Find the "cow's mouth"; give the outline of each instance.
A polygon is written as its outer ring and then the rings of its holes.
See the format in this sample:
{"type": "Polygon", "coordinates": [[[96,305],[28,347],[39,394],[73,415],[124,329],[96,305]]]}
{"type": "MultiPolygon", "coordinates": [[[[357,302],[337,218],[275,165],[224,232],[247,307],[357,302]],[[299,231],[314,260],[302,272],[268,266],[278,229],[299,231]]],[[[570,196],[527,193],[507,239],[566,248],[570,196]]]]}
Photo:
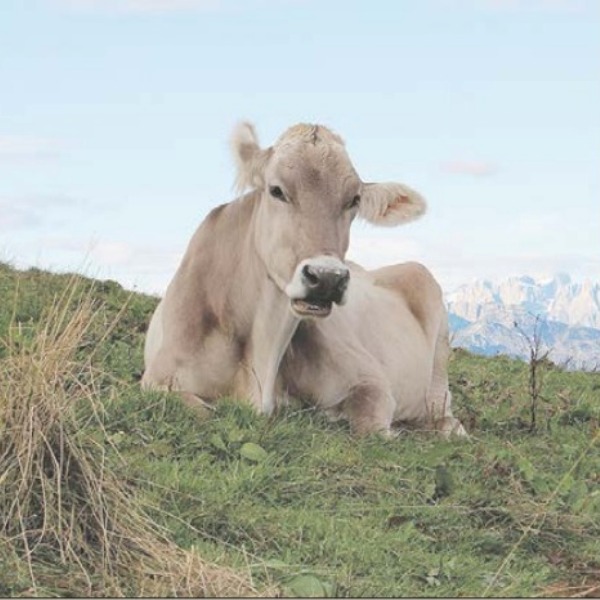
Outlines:
{"type": "Polygon", "coordinates": [[[309,316],[322,318],[327,316],[331,313],[332,307],[332,301],[322,300],[314,300],[294,299],[291,303],[293,312],[299,316],[305,317],[309,316]]]}

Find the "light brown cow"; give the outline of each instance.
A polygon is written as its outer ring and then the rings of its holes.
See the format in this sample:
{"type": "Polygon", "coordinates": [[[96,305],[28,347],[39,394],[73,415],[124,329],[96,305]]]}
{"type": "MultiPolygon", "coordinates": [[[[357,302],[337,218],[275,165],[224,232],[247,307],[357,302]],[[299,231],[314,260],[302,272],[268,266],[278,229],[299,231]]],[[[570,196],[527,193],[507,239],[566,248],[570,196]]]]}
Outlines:
{"type": "Polygon", "coordinates": [[[144,388],[179,390],[186,397],[210,402],[226,395],[248,400],[266,415],[288,396],[303,398],[326,410],[334,418],[347,417],[356,433],[390,432],[393,421],[404,421],[417,426],[464,434],[461,424],[452,417],[447,375],[448,343],[447,316],[438,284],[424,267],[412,262],[369,271],[345,260],[351,223],[357,215],[375,224],[392,226],[415,219],[425,213],[425,202],[417,192],[400,183],[362,183],[350,161],[341,138],[323,126],[299,124],[287,130],[271,148],[260,149],[253,126],[242,122],[233,133],[232,146],[238,169],[238,187],[252,190],[241,198],[213,209],[194,234],[180,266],[152,318],[146,340],[144,388]]]}

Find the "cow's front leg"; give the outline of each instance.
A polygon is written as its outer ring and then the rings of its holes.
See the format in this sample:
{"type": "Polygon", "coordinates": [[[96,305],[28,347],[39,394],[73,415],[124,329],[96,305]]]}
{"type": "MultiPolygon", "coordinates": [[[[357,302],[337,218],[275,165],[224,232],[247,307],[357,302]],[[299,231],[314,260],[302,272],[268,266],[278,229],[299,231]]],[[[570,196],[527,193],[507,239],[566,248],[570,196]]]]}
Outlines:
{"type": "Polygon", "coordinates": [[[249,375],[250,383],[250,400],[262,413],[270,415],[276,407],[276,394],[275,390],[277,377],[282,358],[298,326],[300,319],[294,316],[289,307],[289,299],[269,280],[264,292],[253,324],[251,338],[251,353],[249,364],[251,371],[249,375]]]}

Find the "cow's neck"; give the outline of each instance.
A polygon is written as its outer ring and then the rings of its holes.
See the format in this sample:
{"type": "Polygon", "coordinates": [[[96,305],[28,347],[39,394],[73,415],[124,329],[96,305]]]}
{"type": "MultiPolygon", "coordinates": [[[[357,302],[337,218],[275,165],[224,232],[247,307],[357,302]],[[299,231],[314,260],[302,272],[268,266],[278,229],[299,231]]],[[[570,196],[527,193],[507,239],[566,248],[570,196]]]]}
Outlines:
{"type": "Polygon", "coordinates": [[[250,194],[231,204],[219,216],[219,230],[223,226],[236,234],[225,239],[229,240],[228,249],[234,259],[230,266],[232,270],[226,295],[228,305],[225,309],[237,336],[246,338],[248,370],[246,392],[254,404],[260,407],[264,413],[269,414],[274,410],[276,403],[276,383],[281,361],[300,320],[292,314],[289,304],[290,300],[276,284],[270,276],[256,249],[254,237],[255,221],[257,217],[258,195],[250,194]]]}
{"type": "MultiPolygon", "coordinates": [[[[251,337],[251,360],[253,370],[251,392],[255,399],[260,398],[260,406],[263,413],[271,414],[277,405],[276,392],[277,377],[282,359],[298,326],[300,320],[291,313],[289,299],[270,276],[254,245],[248,255],[253,256],[258,272],[258,279],[253,280],[256,286],[256,281],[261,281],[259,294],[256,300],[251,337]]],[[[256,206],[253,215],[253,222],[257,215],[256,206]]],[[[252,286],[252,282],[246,281],[247,286],[252,286]]]]}

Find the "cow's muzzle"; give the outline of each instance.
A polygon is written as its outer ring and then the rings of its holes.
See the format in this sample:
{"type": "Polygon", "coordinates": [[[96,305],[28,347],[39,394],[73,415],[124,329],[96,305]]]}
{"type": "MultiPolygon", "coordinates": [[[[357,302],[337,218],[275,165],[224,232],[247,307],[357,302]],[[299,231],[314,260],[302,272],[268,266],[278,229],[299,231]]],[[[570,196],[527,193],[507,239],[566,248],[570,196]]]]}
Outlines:
{"type": "Polygon", "coordinates": [[[286,291],[290,297],[292,310],[298,317],[327,317],[331,312],[333,303],[344,305],[350,277],[350,273],[347,267],[340,261],[331,257],[319,257],[315,259],[303,261],[296,270],[293,280],[287,287],[286,291]]]}

